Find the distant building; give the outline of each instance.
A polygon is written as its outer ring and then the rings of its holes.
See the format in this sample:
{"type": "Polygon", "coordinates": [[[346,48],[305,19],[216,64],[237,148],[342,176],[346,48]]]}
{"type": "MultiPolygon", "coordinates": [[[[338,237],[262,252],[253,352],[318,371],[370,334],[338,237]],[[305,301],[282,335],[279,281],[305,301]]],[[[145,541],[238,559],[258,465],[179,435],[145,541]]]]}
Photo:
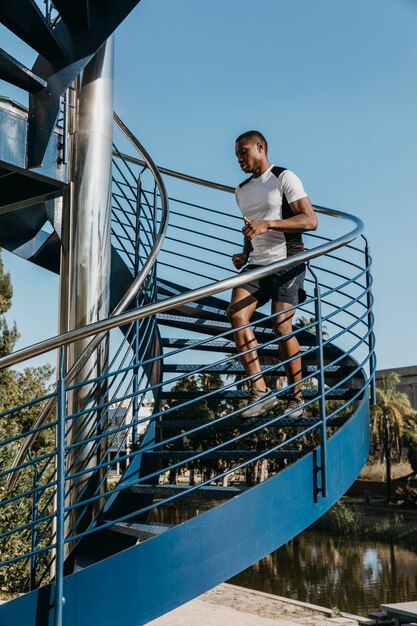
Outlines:
{"type": "Polygon", "coordinates": [[[131,428],[127,428],[133,419],[132,412],[132,399],[125,400],[109,408],[108,414],[111,427],[115,430],[123,426],[127,427],[111,436],[110,451],[109,449],[110,460],[117,460],[112,471],[118,474],[122,473],[126,468],[128,460],[117,461],[118,457],[123,457],[130,452],[130,448],[132,441],[133,429],[136,429],[137,436],[139,439],[146,429],[149,423],[149,418],[152,414],[154,405],[153,401],[145,398],[140,405],[136,419],[139,423],[131,428]]]}
{"type": "Polygon", "coordinates": [[[417,410],[417,364],[416,366],[412,366],[380,370],[376,371],[376,381],[377,385],[381,385],[382,377],[386,377],[389,373],[394,372],[400,377],[400,381],[397,387],[397,391],[404,393],[409,397],[412,406],[414,410],[417,410]]]}

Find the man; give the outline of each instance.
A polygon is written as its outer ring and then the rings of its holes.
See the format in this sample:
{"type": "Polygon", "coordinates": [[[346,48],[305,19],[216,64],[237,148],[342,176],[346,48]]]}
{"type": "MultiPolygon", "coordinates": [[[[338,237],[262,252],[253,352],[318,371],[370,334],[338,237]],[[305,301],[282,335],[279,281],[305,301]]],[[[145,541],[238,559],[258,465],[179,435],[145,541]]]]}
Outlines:
{"type": "MultiPolygon", "coordinates": [[[[235,150],[241,170],[252,175],[236,188],[236,200],[244,219],[245,225],[242,230],[244,237],[243,252],[233,255],[232,260],[237,270],[245,266],[244,271],[267,265],[288,257],[304,249],[301,232],[317,229],[317,219],[314,210],[299,178],[292,171],[269,164],[267,153],[267,141],[260,132],[251,130],[242,134],[236,139],[235,150]]],[[[238,352],[251,388],[249,406],[241,413],[241,417],[251,417],[269,411],[277,404],[277,399],[266,386],[262,373],[256,349],[245,353],[258,345],[251,327],[239,328],[248,324],[256,308],[271,300],[272,313],[277,314],[273,319],[273,331],[280,338],[292,332],[292,320],[296,309],[285,312],[289,308],[302,302],[305,298],[303,287],[305,268],[302,264],[255,281],[249,281],[233,290],[231,301],[226,313],[235,331],[234,338],[238,352]]],[[[296,357],[285,366],[288,384],[294,384],[287,410],[292,417],[302,417],[304,412],[301,394],[301,366],[300,347],[296,337],[292,336],[278,341],[278,354],[282,361],[296,357]]]]}

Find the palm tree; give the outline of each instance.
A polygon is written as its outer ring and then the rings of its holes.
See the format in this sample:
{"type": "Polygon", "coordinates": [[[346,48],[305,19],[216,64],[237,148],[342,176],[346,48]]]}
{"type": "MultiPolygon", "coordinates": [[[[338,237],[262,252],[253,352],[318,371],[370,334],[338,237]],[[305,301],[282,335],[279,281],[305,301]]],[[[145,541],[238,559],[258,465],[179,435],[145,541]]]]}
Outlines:
{"type": "MultiPolygon", "coordinates": [[[[295,325],[301,328],[304,328],[311,325],[316,323],[316,317],[312,316],[308,318],[304,316],[302,316],[295,320],[295,325]]],[[[327,338],[329,334],[327,330],[326,326],[322,326],[322,334],[323,338],[327,338]]],[[[314,334],[316,333],[316,326],[311,326],[308,330],[308,332],[310,332],[314,334]]]]}
{"type": "Polygon", "coordinates": [[[414,413],[407,395],[396,391],[396,387],[400,380],[399,376],[396,373],[392,372],[383,378],[381,387],[377,388],[376,405],[372,407],[372,428],[371,432],[373,447],[380,450],[381,463],[385,458],[386,468],[387,502],[391,501],[391,469],[392,453],[401,454],[401,436],[405,419],[414,413]]]}

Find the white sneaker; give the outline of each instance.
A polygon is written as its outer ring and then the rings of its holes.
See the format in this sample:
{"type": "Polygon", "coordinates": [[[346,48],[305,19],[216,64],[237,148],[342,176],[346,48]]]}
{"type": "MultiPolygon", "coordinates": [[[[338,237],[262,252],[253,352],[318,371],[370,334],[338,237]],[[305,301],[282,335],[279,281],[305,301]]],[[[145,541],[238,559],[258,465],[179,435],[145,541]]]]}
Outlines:
{"type": "Polygon", "coordinates": [[[304,401],[302,397],[297,395],[293,395],[289,400],[285,411],[285,415],[288,414],[288,417],[294,418],[307,417],[307,414],[304,401]]]}
{"type": "Polygon", "coordinates": [[[276,396],[272,394],[272,390],[268,388],[264,391],[255,389],[251,389],[247,408],[239,415],[239,417],[246,418],[250,418],[255,416],[259,416],[275,407],[278,403],[276,396]]]}

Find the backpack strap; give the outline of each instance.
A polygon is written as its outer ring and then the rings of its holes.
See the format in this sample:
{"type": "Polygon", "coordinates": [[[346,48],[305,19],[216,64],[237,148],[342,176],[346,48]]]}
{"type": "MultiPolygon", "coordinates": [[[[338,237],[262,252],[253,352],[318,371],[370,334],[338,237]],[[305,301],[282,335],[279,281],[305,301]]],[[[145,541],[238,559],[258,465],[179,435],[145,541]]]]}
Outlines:
{"type": "Polygon", "coordinates": [[[241,183],[239,184],[239,188],[242,188],[243,187],[253,179],[253,176],[250,177],[241,183]]]}
{"type": "MultiPolygon", "coordinates": [[[[301,233],[284,233],[287,249],[287,256],[291,256],[295,254],[304,250],[304,246],[301,233]]],[[[284,193],[282,195],[282,219],[287,219],[293,216],[294,214],[290,206],[284,193]]],[[[274,166],[271,171],[277,178],[288,168],[278,167],[280,166],[274,166]]]]}

